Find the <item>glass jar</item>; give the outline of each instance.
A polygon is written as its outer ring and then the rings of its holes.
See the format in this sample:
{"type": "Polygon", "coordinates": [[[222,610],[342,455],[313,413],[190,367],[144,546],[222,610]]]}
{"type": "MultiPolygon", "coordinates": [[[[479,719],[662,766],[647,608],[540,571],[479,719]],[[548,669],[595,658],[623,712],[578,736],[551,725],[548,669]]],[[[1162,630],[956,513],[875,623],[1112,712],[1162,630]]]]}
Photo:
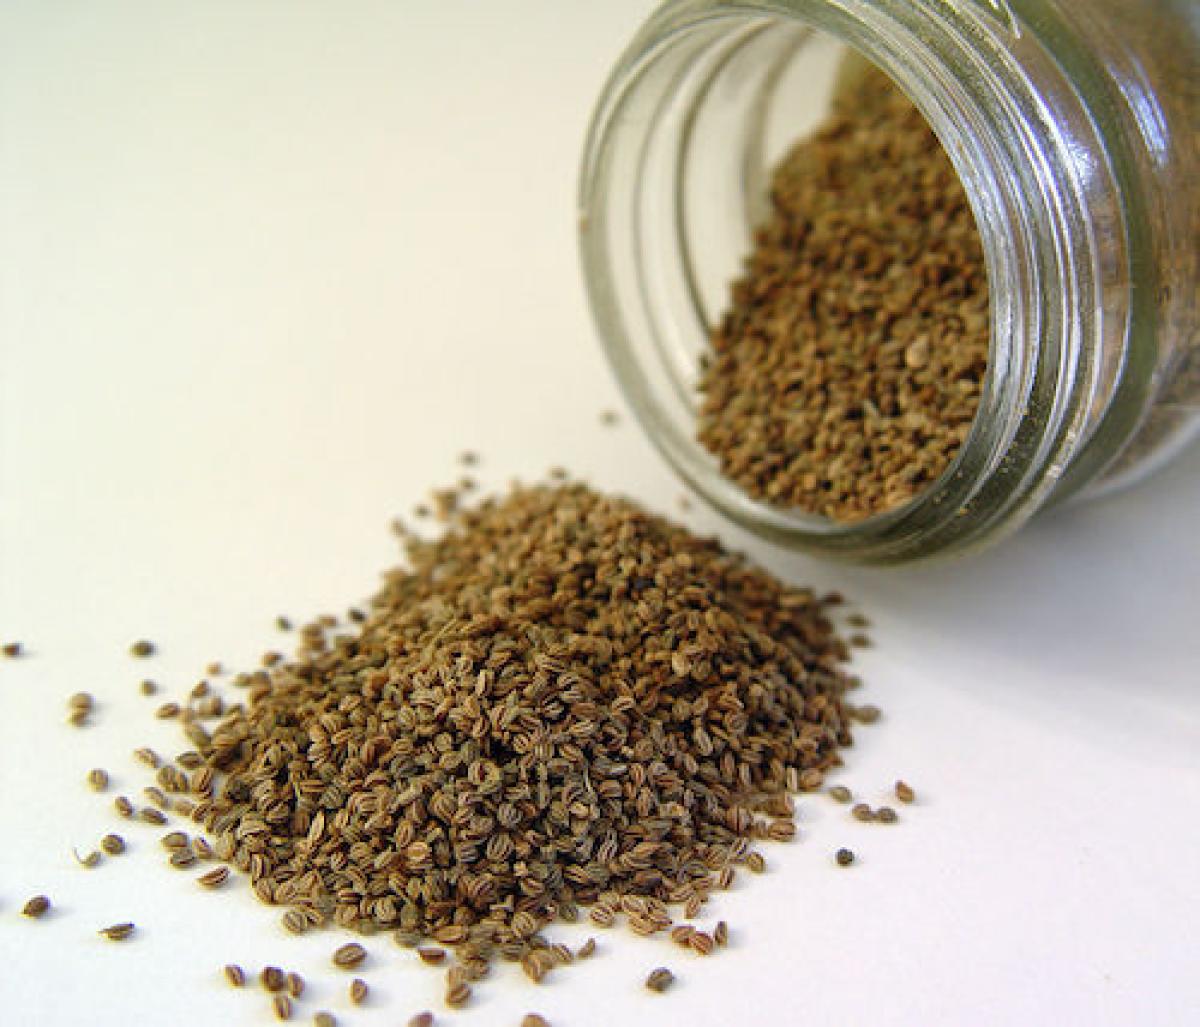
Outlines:
{"type": "Polygon", "coordinates": [[[597,104],[584,153],[580,200],[580,233],[585,281],[604,347],[636,417],[676,470],[712,504],[748,528],[791,546],[864,562],[892,563],[991,544],[1049,504],[1123,485],[1158,466],[1200,434],[1200,6],[1188,0],[1131,3],[1127,0],[670,0],[654,13],[620,58],[597,104]],[[990,289],[990,356],[980,404],[969,436],[942,477],[900,508],[844,524],[756,501],[719,472],[717,461],[696,439],[699,364],[757,226],[766,218],[771,170],[784,151],[821,119],[837,69],[848,48],[880,66],[913,101],[938,136],[964,186],[981,236],[990,289]]]}

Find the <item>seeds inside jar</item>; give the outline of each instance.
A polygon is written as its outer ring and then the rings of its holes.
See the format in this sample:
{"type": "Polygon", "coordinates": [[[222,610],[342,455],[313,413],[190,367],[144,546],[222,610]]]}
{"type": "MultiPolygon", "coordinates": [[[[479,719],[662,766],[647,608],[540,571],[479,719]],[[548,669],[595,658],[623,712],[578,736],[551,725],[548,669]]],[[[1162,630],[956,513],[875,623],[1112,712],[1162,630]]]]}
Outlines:
{"type": "Polygon", "coordinates": [[[941,477],[965,440],[979,405],[989,348],[988,288],[983,252],[966,195],[949,159],[921,114],[886,75],[859,57],[844,60],[827,120],[785,156],[771,179],[769,216],[757,230],[744,275],[732,286],[730,303],[701,365],[698,439],[718,459],[721,471],[756,499],[849,523],[901,506],[941,477]]]}

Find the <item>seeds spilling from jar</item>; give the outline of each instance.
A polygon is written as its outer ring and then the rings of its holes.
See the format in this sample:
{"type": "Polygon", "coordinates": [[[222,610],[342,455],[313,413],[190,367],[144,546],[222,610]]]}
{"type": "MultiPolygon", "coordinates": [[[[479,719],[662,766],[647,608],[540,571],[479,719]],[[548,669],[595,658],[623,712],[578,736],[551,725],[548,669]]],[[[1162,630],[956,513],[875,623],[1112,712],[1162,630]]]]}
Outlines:
{"type": "Polygon", "coordinates": [[[940,477],[964,442],[978,406],[989,351],[988,292],[982,248],[963,187],[935,136],[913,104],[878,70],[858,57],[844,61],[829,117],[812,136],[796,145],[773,172],[770,216],[757,232],[744,275],[733,285],[730,305],[702,362],[699,441],[719,459],[721,471],[757,499],[842,521],[855,521],[902,505],[940,477]]]}
{"type": "MultiPolygon", "coordinates": [[[[460,1007],[497,954],[518,962],[536,980],[577,958],[567,946],[549,944],[540,931],[555,919],[577,920],[584,905],[599,926],[624,918],[639,935],[670,931],[674,905],[694,919],[713,890],[731,884],[735,865],[764,869],[756,841],[794,837],[792,792],[816,788],[851,738],[843,664],[850,653],[828,613],[835,600],[785,585],[740,557],[624,500],[570,484],[516,489],[506,497],[456,505],[440,539],[406,537],[408,566],[389,572],[366,617],[352,618],[349,632],[318,622],[300,629],[298,655],[233,679],[247,694],[208,732],[187,710],[181,720],[194,747],[178,786],[196,797],[191,816],[211,834],[206,852],[251,874],[254,893],[314,927],[328,922],[368,932],[386,928],[434,965],[453,949],[444,1002],[460,1007]]],[[[724,926],[714,935],[695,929],[687,942],[698,954],[711,954],[727,937],[724,926]]],[[[332,954],[335,967],[352,970],[368,955],[353,942],[332,954]]],[[[223,883],[222,868],[200,877],[201,883],[223,883]]]]}

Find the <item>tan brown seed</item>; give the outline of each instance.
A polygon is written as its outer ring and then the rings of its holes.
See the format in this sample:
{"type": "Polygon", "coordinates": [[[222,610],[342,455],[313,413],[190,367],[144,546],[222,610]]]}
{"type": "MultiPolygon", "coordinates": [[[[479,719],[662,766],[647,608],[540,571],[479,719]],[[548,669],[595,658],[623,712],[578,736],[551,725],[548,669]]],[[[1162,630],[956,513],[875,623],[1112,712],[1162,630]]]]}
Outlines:
{"type": "Polygon", "coordinates": [[[716,924],[713,933],[713,939],[716,944],[720,946],[725,946],[728,942],[728,926],[726,922],[722,920],[716,924]]]}
{"type": "Polygon", "coordinates": [[[682,946],[689,946],[691,938],[696,930],[693,926],[686,924],[681,924],[671,929],[670,936],[672,941],[682,946]]]}
{"type": "Polygon", "coordinates": [[[407,1027],[433,1027],[435,1019],[432,1013],[428,1011],[423,1011],[414,1015],[409,1019],[407,1027]]]}
{"type": "Polygon", "coordinates": [[[890,824],[897,822],[898,816],[896,812],[893,808],[886,806],[881,806],[875,812],[875,818],[878,822],[890,824]]]}
{"type": "Polygon", "coordinates": [[[853,797],[853,793],[847,786],[837,785],[829,788],[829,796],[839,803],[848,803],[852,801],[853,797]]]}
{"type": "Polygon", "coordinates": [[[895,794],[898,800],[905,803],[912,803],[915,799],[915,793],[911,786],[902,780],[895,781],[895,794]]]}
{"type": "Polygon", "coordinates": [[[318,1011],[314,1016],[313,1023],[315,1027],[337,1027],[338,1022],[335,1016],[331,1013],[327,1011],[318,1011]]]}
{"type": "Polygon", "coordinates": [[[747,855],[745,862],[747,868],[755,873],[761,873],[765,871],[766,867],[765,859],[760,852],[752,852],[747,855]]]}
{"type": "Polygon", "coordinates": [[[126,819],[130,819],[134,813],[134,808],[130,800],[124,796],[118,796],[114,801],[114,806],[119,816],[126,819]]]}
{"type": "Polygon", "coordinates": [[[444,962],[446,955],[445,950],[437,947],[431,947],[423,946],[417,948],[417,953],[420,959],[425,963],[431,965],[438,965],[444,962]]]}
{"type": "Polygon", "coordinates": [[[521,1027],[550,1027],[549,1021],[544,1017],[537,1013],[528,1013],[522,1018],[521,1027]]]}
{"type": "Polygon", "coordinates": [[[872,822],[875,818],[875,813],[870,806],[864,803],[858,803],[852,808],[851,813],[854,818],[863,822],[872,822]]]}
{"type": "Polygon", "coordinates": [[[356,1005],[360,1005],[367,999],[369,992],[369,987],[365,981],[360,978],[355,978],[351,983],[349,987],[349,998],[351,1002],[356,1005]]]}
{"type": "Polygon", "coordinates": [[[595,952],[597,947],[595,938],[588,937],[575,954],[578,959],[585,959],[591,957],[595,952]]]}
{"type": "Polygon", "coordinates": [[[124,922],[104,927],[97,933],[109,940],[116,941],[122,941],[127,939],[132,936],[136,929],[134,924],[129,922],[124,922]]]}
{"type": "Polygon", "coordinates": [[[260,972],[259,977],[261,986],[266,990],[273,993],[282,992],[287,986],[287,976],[281,968],[274,966],[264,966],[260,972]]]}
{"type": "Polygon", "coordinates": [[[156,694],[158,690],[158,684],[152,680],[147,679],[142,681],[141,682],[139,687],[142,695],[149,696],[156,694]]]}
{"type": "Polygon", "coordinates": [[[224,976],[230,985],[234,987],[243,987],[246,979],[243,969],[238,964],[227,964],[223,969],[224,976]]]}
{"type": "Polygon", "coordinates": [[[272,1008],[277,1019],[283,1021],[290,1020],[293,1013],[293,1003],[289,996],[285,994],[275,994],[272,999],[272,1008]]]}
{"type": "Polygon", "coordinates": [[[48,897],[44,895],[37,895],[27,900],[22,908],[22,915],[31,918],[37,918],[43,916],[51,907],[51,903],[48,897]]]}
{"type": "Polygon", "coordinates": [[[87,774],[87,782],[90,788],[94,791],[101,792],[106,790],[109,785],[109,775],[103,768],[94,768],[87,774]]]}
{"type": "Polygon", "coordinates": [[[161,764],[161,759],[155,751],[148,747],[140,747],[134,751],[135,758],[152,769],[157,769],[161,764]]]}
{"type": "Polygon", "coordinates": [[[88,869],[92,869],[99,865],[102,857],[99,851],[91,851],[82,856],[79,853],[77,849],[73,849],[72,852],[75,859],[80,865],[88,869]]]}
{"type": "Polygon", "coordinates": [[[155,712],[156,719],[170,719],[180,716],[181,708],[179,704],[175,702],[167,702],[159,706],[155,712]]]}
{"type": "Polygon", "coordinates": [[[446,992],[444,1000],[446,1004],[449,1008],[456,1009],[462,1008],[469,1002],[471,995],[471,989],[469,984],[463,982],[452,986],[446,992]]]}
{"type": "Polygon", "coordinates": [[[286,989],[288,993],[293,999],[297,999],[301,998],[305,990],[306,985],[302,976],[295,972],[288,972],[286,976],[286,989]]]}
{"type": "Polygon", "coordinates": [[[68,722],[74,726],[82,726],[86,724],[94,708],[94,701],[91,695],[85,692],[79,692],[71,696],[68,700],[68,722]]]}
{"type": "MultiPolygon", "coordinates": [[[[431,933],[434,939],[445,944],[459,944],[467,939],[468,935],[467,929],[461,925],[454,924],[437,928],[431,933]]],[[[517,919],[528,914],[518,914],[514,919],[514,931],[517,919]]]]}
{"type": "Polygon", "coordinates": [[[840,848],[836,854],[836,861],[839,866],[848,866],[854,862],[855,856],[853,852],[846,848],[840,848]]]}
{"type": "Polygon", "coordinates": [[[153,643],[147,640],[138,640],[131,644],[129,651],[131,655],[137,658],[145,658],[153,655],[155,651],[155,647],[153,643]]]}
{"type": "Polygon", "coordinates": [[[5,657],[10,658],[19,658],[23,653],[23,647],[21,642],[7,642],[0,649],[5,657]]]}
{"type": "Polygon", "coordinates": [[[615,915],[609,908],[597,906],[589,911],[589,919],[597,926],[606,928],[612,927],[615,922],[615,915]]]}
{"type": "Polygon", "coordinates": [[[281,918],[282,925],[289,933],[296,934],[303,934],[309,929],[309,923],[307,917],[298,910],[288,910],[281,918]]]}
{"type": "Polygon", "coordinates": [[[164,813],[160,810],[150,807],[143,807],[137,811],[137,818],[144,822],[157,826],[162,826],[167,824],[168,820],[164,813]]]}
{"type": "Polygon", "coordinates": [[[102,837],[99,844],[101,848],[106,854],[114,856],[126,852],[126,844],[124,840],[121,836],[110,833],[102,837]]]}
{"type": "Polygon", "coordinates": [[[332,961],[335,966],[341,969],[352,969],[357,967],[365,961],[367,953],[364,947],[357,943],[352,942],[340,946],[333,954],[332,961]]]}
{"type": "Polygon", "coordinates": [[[197,883],[203,887],[209,889],[215,889],[223,886],[229,878],[229,868],[226,866],[219,866],[197,877],[197,883]]]}

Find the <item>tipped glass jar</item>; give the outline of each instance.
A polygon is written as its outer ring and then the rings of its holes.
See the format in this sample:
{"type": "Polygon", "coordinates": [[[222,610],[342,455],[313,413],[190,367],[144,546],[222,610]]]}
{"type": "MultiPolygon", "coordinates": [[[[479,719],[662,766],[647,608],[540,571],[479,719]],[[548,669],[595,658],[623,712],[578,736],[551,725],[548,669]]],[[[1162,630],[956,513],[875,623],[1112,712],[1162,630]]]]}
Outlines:
{"type": "Polygon", "coordinates": [[[648,20],[620,59],[598,101],[585,150],[580,197],[580,230],[585,281],[603,345],[637,418],[677,471],[709,502],[754,531],[798,548],[862,562],[895,563],[991,544],[1049,505],[1139,480],[1200,435],[1200,38],[1200,18],[1190,0],[1137,5],[1118,0],[972,0],[954,4],[890,0],[670,0],[648,20]],[[757,227],[768,217],[771,171],[782,155],[821,119],[846,51],[855,52],[881,68],[913,101],[942,143],[965,189],[982,242],[990,293],[988,368],[972,429],[944,474],[902,506],[845,524],[756,500],[720,473],[717,459],[697,441],[700,365],[757,227]]]}

